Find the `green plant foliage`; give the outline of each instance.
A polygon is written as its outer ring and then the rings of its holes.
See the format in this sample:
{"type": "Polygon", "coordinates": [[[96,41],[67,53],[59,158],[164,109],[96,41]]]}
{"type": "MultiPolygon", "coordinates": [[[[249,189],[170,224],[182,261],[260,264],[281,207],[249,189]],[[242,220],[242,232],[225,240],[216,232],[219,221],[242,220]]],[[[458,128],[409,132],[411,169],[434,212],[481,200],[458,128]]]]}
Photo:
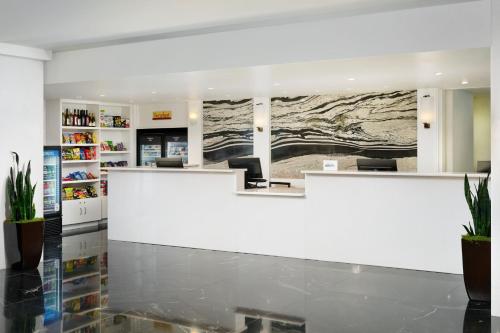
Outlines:
{"type": "Polygon", "coordinates": [[[488,189],[489,180],[490,174],[486,178],[480,179],[478,185],[474,187],[474,192],[471,190],[469,180],[466,173],[464,181],[464,186],[465,198],[471,213],[473,226],[469,221],[469,225],[463,225],[467,233],[467,236],[476,236],[491,237],[491,202],[488,189]]]}
{"type": "Polygon", "coordinates": [[[34,203],[33,203],[36,186],[31,184],[31,164],[29,161],[26,169],[24,165],[21,170],[19,166],[19,155],[15,152],[13,152],[14,164],[10,169],[10,173],[7,182],[7,194],[9,202],[9,211],[10,215],[9,219],[11,222],[26,221],[31,221],[35,219],[36,211],[34,203]]]}

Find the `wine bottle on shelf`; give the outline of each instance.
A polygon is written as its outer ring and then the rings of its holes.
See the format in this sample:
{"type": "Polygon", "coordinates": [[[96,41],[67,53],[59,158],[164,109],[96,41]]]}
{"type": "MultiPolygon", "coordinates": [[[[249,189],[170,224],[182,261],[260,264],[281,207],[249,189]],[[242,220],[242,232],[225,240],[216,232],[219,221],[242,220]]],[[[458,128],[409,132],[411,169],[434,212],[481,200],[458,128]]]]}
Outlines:
{"type": "Polygon", "coordinates": [[[65,110],[64,121],[63,125],[68,126],[70,126],[69,117],[69,111],[67,107],[65,110]]]}
{"type": "Polygon", "coordinates": [[[71,126],[75,126],[77,125],[76,116],[76,111],[74,108],[71,121],[71,126]]]}
{"type": "Polygon", "coordinates": [[[90,118],[88,112],[88,110],[86,110],[85,113],[85,123],[87,127],[90,125],[90,118]]]}

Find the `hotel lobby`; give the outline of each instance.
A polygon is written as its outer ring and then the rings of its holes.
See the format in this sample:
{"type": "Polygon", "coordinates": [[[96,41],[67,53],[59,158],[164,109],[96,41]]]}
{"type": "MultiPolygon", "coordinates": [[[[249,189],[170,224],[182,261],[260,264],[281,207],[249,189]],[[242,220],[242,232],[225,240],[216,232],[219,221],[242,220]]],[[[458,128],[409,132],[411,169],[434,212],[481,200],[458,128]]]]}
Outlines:
{"type": "Polygon", "coordinates": [[[495,0],[410,0],[224,1],[123,1],[68,3],[57,0],[26,5],[10,0],[0,6],[0,95],[2,172],[0,214],[4,221],[0,261],[0,332],[114,333],[119,332],[189,333],[466,332],[500,332],[500,242],[500,182],[499,120],[500,90],[500,3],[495,0]]]}

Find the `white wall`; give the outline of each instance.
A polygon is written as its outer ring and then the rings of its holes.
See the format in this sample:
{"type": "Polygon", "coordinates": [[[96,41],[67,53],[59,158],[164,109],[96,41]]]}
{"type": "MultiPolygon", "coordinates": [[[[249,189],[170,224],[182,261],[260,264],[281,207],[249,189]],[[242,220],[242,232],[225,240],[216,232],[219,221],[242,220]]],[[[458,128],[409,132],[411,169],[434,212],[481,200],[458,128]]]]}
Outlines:
{"type": "Polygon", "coordinates": [[[445,132],[446,140],[446,171],[455,172],[474,172],[473,159],[474,161],[473,150],[473,97],[470,92],[463,90],[448,90],[446,93],[445,132]]]}
{"type": "Polygon", "coordinates": [[[444,157],[443,136],[443,91],[440,89],[419,89],[417,93],[417,168],[418,172],[427,172],[432,173],[441,171],[444,157]],[[430,122],[430,128],[424,128],[423,122],[430,122]]]}
{"type": "MultiPolygon", "coordinates": [[[[491,224],[492,240],[491,248],[492,250],[491,264],[492,270],[492,293],[491,314],[500,318],[500,265],[497,264],[500,262],[500,143],[500,47],[500,1],[492,1],[491,14],[492,12],[492,34],[491,57],[491,148],[492,170],[491,192],[492,210],[491,224]]],[[[497,319],[495,322],[500,328],[500,323],[497,319]]]]}
{"type": "Polygon", "coordinates": [[[138,119],[137,128],[141,129],[146,128],[165,128],[184,127],[188,127],[188,112],[187,103],[184,101],[170,101],[170,102],[155,104],[150,104],[138,105],[138,119]],[[168,110],[172,111],[172,120],[152,120],[152,112],[157,111],[165,111],[168,110]]]}
{"type": "MultiPolygon", "coordinates": [[[[12,161],[10,151],[17,151],[20,155],[21,161],[26,162],[31,159],[32,167],[32,181],[38,184],[34,199],[38,216],[43,216],[43,151],[44,133],[43,66],[42,61],[10,56],[0,55],[0,116],[2,120],[0,124],[0,222],[6,218],[5,208],[6,196],[5,190],[6,180],[12,161]]],[[[4,245],[3,228],[0,228],[0,268],[5,268],[4,245]]]]}
{"type": "Polygon", "coordinates": [[[253,155],[260,158],[263,175],[263,179],[270,179],[271,148],[270,117],[270,99],[266,97],[255,97],[253,101],[254,105],[254,153],[253,155]],[[262,127],[262,132],[260,132],[256,127],[262,127]]]}
{"type": "Polygon", "coordinates": [[[203,162],[203,102],[198,100],[194,100],[192,101],[188,101],[188,159],[189,164],[202,166],[203,162]]]}
{"type": "Polygon", "coordinates": [[[477,161],[486,161],[491,160],[491,135],[490,122],[491,124],[490,116],[491,112],[490,99],[490,94],[486,93],[473,95],[473,115],[474,119],[473,122],[474,130],[473,128],[474,144],[474,167],[477,167],[477,161]]]}
{"type": "Polygon", "coordinates": [[[109,79],[123,77],[227,68],[322,60],[360,57],[428,51],[488,47],[490,43],[490,14],[489,1],[472,1],[467,2],[365,15],[320,20],[290,24],[199,35],[62,52],[54,54],[54,60],[47,64],[46,84],[109,79]]]}

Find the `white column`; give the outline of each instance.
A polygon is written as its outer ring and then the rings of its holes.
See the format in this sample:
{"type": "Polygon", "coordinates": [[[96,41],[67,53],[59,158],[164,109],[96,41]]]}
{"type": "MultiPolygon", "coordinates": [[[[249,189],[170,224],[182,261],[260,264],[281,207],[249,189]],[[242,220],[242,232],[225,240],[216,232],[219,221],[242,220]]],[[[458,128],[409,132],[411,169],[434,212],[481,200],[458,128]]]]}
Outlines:
{"type": "Polygon", "coordinates": [[[492,316],[500,317],[500,265],[498,265],[500,258],[500,146],[499,142],[500,138],[500,1],[491,1],[492,7],[492,29],[491,64],[491,149],[492,171],[491,189],[492,209],[491,225],[492,239],[491,245],[492,253],[492,266],[492,287],[491,294],[492,298],[491,309],[492,316]]]}
{"type": "Polygon", "coordinates": [[[429,173],[439,172],[443,170],[444,148],[443,123],[443,91],[440,89],[433,88],[431,89],[419,89],[417,93],[417,168],[418,172],[429,173]],[[425,128],[423,123],[428,123],[431,128],[425,128]]]}
{"type": "Polygon", "coordinates": [[[264,178],[270,180],[271,145],[270,132],[270,99],[267,97],[255,97],[254,100],[254,153],[253,155],[260,158],[264,178]]]}
{"type": "Polygon", "coordinates": [[[187,102],[188,104],[188,163],[192,165],[198,165],[201,167],[203,163],[203,102],[200,100],[191,100],[187,102]]]}

